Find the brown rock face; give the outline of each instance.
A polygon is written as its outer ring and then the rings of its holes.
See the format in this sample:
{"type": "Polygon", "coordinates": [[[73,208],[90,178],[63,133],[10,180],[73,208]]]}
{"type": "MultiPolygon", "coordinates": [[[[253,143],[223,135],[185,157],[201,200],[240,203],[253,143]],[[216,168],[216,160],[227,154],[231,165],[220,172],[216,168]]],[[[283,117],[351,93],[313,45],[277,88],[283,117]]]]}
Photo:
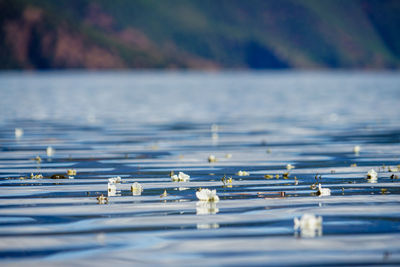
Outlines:
{"type": "Polygon", "coordinates": [[[109,50],[96,45],[85,39],[83,35],[78,32],[74,32],[70,30],[65,26],[60,26],[55,30],[43,26],[43,10],[36,8],[28,7],[23,11],[22,16],[18,19],[6,21],[3,27],[6,43],[12,52],[15,58],[21,67],[30,69],[35,68],[87,68],[91,69],[110,68],[123,68],[124,64],[120,57],[109,50]]]}
{"type": "Polygon", "coordinates": [[[118,56],[113,55],[110,51],[91,44],[86,44],[81,36],[77,34],[73,34],[64,29],[59,28],[57,31],[54,49],[54,64],[58,67],[87,68],[91,69],[112,68],[120,68],[124,67],[124,64],[118,56]]]}
{"type": "Polygon", "coordinates": [[[28,46],[31,41],[31,35],[32,29],[36,23],[40,22],[42,15],[42,10],[35,8],[27,7],[29,8],[25,9],[20,20],[5,21],[3,28],[4,31],[6,44],[10,47],[13,54],[16,59],[23,67],[28,68],[32,68],[28,58],[29,47],[28,46]]]}
{"type": "Polygon", "coordinates": [[[130,45],[137,47],[137,48],[146,50],[155,48],[155,47],[146,35],[142,32],[141,31],[131,27],[130,27],[126,29],[125,29],[120,32],[117,33],[116,36],[118,38],[123,42],[130,45]]]}

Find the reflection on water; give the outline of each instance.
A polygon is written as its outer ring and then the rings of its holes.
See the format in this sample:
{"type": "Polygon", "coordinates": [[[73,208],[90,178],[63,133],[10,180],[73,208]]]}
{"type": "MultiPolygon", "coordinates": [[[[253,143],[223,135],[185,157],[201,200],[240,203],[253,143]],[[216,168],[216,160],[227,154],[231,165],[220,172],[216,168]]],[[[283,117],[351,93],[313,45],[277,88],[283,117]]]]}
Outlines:
{"type": "Polygon", "coordinates": [[[218,210],[217,205],[215,202],[211,202],[199,201],[196,204],[196,214],[199,215],[216,214],[219,212],[219,208],[218,210]]]}
{"type": "Polygon", "coordinates": [[[323,220],[321,216],[316,216],[313,214],[305,214],[300,218],[294,218],[294,222],[295,236],[298,236],[299,231],[301,237],[312,238],[323,235],[322,234],[322,224],[323,220]]]}
{"type": "Polygon", "coordinates": [[[128,73],[57,73],[0,73],[0,263],[18,265],[31,264],[114,264],[118,262],[153,265],[159,264],[188,265],[198,261],[203,265],[265,265],[271,262],[283,265],[400,265],[400,171],[400,112],[397,105],[400,95],[400,75],[396,73],[299,73],[295,72],[191,73],[128,73]],[[205,188],[216,191],[220,202],[198,201],[195,193],[205,188]],[[375,169],[377,179],[368,179],[368,171],[375,169]],[[314,223],[307,219],[306,214],[315,214],[314,223]],[[171,181],[172,171],[176,173],[178,182],[171,181]]]}
{"type": "Polygon", "coordinates": [[[219,228],[219,225],[215,223],[213,224],[209,223],[211,224],[199,224],[201,223],[197,224],[197,229],[215,229],[219,228]]]}

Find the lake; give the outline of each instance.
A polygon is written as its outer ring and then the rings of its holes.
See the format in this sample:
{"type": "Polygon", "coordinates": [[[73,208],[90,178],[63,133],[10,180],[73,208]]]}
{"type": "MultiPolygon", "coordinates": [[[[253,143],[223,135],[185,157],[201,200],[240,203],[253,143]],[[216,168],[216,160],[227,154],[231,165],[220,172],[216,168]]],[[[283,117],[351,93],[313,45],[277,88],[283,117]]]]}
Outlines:
{"type": "Polygon", "coordinates": [[[189,265],[193,266],[254,265],[293,266],[374,265],[400,265],[400,76],[398,72],[299,72],[291,71],[249,72],[196,72],[174,71],[99,72],[61,71],[57,72],[1,72],[0,78],[0,263],[5,266],[24,265],[58,266],[119,264],[126,265],[189,265]],[[195,194],[201,188],[215,190],[220,201],[199,201],[195,194]],[[188,181],[172,181],[171,172],[177,175],[182,172],[190,176],[188,181]],[[109,191],[108,178],[120,176],[122,181],[109,191]],[[131,191],[131,185],[136,182],[142,185],[143,191],[131,191]],[[318,184],[330,190],[329,194],[322,189],[318,195],[318,184]],[[76,174],[67,175],[67,170],[75,170],[76,174]]]}

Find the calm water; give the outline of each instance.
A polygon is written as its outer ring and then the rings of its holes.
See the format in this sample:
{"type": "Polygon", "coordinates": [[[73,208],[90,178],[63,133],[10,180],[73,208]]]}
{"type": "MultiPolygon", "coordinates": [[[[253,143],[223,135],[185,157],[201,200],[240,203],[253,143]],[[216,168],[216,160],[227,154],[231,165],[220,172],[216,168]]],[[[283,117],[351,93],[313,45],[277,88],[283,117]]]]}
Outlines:
{"type": "Polygon", "coordinates": [[[400,73],[261,72],[203,73],[181,72],[119,72],[115,73],[56,72],[52,73],[1,73],[0,81],[0,265],[34,264],[63,266],[120,264],[127,265],[279,265],[400,265],[400,183],[398,165],[400,161],[400,73]],[[196,199],[196,190],[201,187],[217,190],[220,202],[207,204],[196,199]],[[322,217],[322,224],[295,229],[294,219],[308,213],[322,217]],[[171,182],[170,171],[182,171],[191,176],[189,182],[171,182]],[[123,178],[115,193],[107,193],[107,179],[116,176],[123,178]],[[323,187],[331,189],[331,196],[317,196],[313,187],[317,176],[323,187]],[[76,169],[75,179],[49,179],[54,174],[66,174],[67,169],[76,169]],[[141,195],[133,195],[129,186],[134,182],[142,183],[144,190],[141,195]],[[370,168],[378,172],[378,181],[365,179],[370,168]],[[108,194],[108,204],[99,204],[96,196],[108,194]],[[234,179],[225,186],[220,180],[225,175],[234,179]],[[23,128],[24,134],[18,139],[15,135],[15,128],[23,128]],[[43,179],[30,179],[31,173],[44,175],[43,179]],[[50,146],[56,151],[49,157],[45,149],[50,146]],[[237,176],[239,170],[250,172],[248,176],[237,176]],[[217,162],[208,163],[209,155],[215,155],[217,162]],[[360,153],[353,152],[355,145],[360,147],[360,153]],[[296,167],[288,172],[287,163],[296,167]],[[41,157],[41,162],[34,161],[37,156],[41,157]],[[161,197],[165,189],[168,195],[161,197]]]}

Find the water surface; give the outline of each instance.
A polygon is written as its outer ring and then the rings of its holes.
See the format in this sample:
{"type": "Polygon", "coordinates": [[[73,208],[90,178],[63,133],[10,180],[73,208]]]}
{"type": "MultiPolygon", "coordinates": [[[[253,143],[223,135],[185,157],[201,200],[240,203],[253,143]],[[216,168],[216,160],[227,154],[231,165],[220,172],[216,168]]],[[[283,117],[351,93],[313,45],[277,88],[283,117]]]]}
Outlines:
{"type": "Polygon", "coordinates": [[[316,265],[400,265],[400,186],[398,176],[400,129],[400,73],[314,72],[239,72],[207,73],[185,72],[78,72],[14,73],[0,73],[0,262],[4,265],[38,264],[45,265],[167,264],[172,265],[316,265]],[[294,219],[308,213],[323,217],[322,225],[311,229],[294,229],[294,219]],[[201,203],[194,194],[199,187],[217,190],[220,200],[216,203],[201,203]],[[117,185],[117,193],[108,196],[108,204],[99,204],[96,197],[102,194],[107,195],[107,179],[116,176],[122,177],[122,183],[117,185]],[[190,182],[172,182],[169,175],[171,171],[190,174],[190,182]],[[67,169],[74,169],[78,172],[74,179],[49,179],[53,174],[66,174],[67,169]],[[318,196],[312,185],[318,182],[331,190],[331,196],[318,196]],[[129,186],[134,182],[142,183],[144,190],[141,195],[133,195],[129,186]],[[377,182],[365,178],[370,168],[378,172],[377,182]],[[233,178],[233,182],[224,186],[220,179],[225,176],[233,178]],[[16,139],[15,127],[24,129],[24,135],[16,139]],[[56,150],[51,157],[45,153],[49,145],[56,150]],[[30,179],[31,173],[44,175],[44,179],[30,179]],[[209,155],[214,155],[218,162],[208,163],[209,155]],[[239,170],[250,172],[248,176],[237,176],[239,170]],[[355,145],[360,147],[360,153],[353,152],[355,145]],[[287,170],[287,164],[293,165],[295,169],[287,170]],[[38,155],[42,160],[39,164],[35,159],[38,155]],[[168,196],[160,197],[166,189],[168,196]]]}

